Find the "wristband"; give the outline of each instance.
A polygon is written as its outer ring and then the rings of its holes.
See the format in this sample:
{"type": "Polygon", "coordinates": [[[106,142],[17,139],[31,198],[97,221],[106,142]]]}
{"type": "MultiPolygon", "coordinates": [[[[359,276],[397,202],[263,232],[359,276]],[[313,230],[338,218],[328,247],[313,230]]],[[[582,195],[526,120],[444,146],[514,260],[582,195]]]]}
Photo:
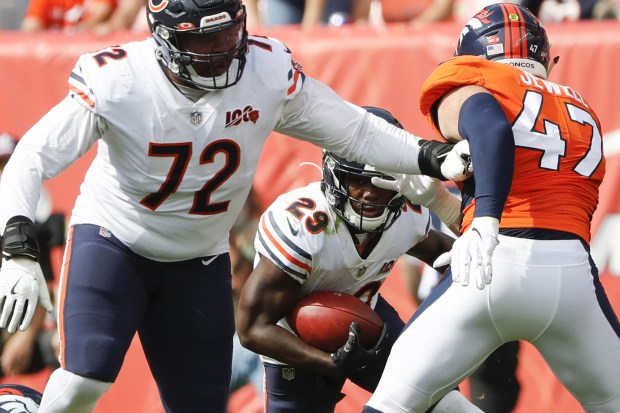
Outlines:
{"type": "Polygon", "coordinates": [[[445,181],[447,180],[441,172],[441,165],[445,159],[445,155],[452,150],[453,146],[452,144],[437,142],[439,141],[420,139],[419,142],[420,149],[418,157],[419,168],[422,174],[426,175],[445,181]]]}
{"type": "Polygon", "coordinates": [[[36,261],[39,261],[39,246],[37,240],[37,231],[35,225],[29,218],[22,216],[15,216],[8,220],[2,239],[2,254],[4,258],[8,260],[15,257],[28,257],[36,261]]]}

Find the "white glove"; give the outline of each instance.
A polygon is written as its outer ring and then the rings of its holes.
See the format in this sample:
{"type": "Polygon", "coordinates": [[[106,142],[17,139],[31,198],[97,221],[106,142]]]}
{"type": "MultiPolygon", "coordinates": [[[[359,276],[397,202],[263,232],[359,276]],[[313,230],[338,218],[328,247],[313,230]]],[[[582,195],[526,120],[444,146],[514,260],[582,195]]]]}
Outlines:
{"type": "Polygon", "coordinates": [[[0,270],[0,307],[2,311],[0,317],[0,328],[7,328],[8,333],[14,333],[17,329],[26,330],[32,319],[38,301],[47,312],[52,312],[53,308],[46,282],[39,263],[29,258],[23,257],[16,257],[9,260],[3,259],[2,266],[0,270]]]}
{"type": "Polygon", "coordinates": [[[422,205],[434,212],[448,227],[458,220],[460,216],[460,202],[458,198],[450,193],[440,181],[425,175],[400,175],[394,175],[395,181],[374,177],[371,180],[372,184],[378,187],[399,192],[412,202],[413,204],[422,205]]]}
{"type": "Polygon", "coordinates": [[[451,264],[451,251],[448,251],[438,256],[435,260],[432,265],[433,268],[437,269],[448,265],[451,264]]]}
{"type": "Polygon", "coordinates": [[[464,181],[473,175],[473,165],[471,161],[469,144],[467,140],[463,140],[455,144],[452,150],[446,154],[446,158],[441,165],[441,173],[446,179],[456,181],[464,181]]]}
{"type": "Polygon", "coordinates": [[[492,257],[494,250],[498,244],[499,220],[493,217],[479,217],[473,219],[471,227],[460,237],[454,243],[451,252],[451,266],[453,282],[459,282],[464,286],[469,285],[470,274],[473,273],[476,279],[476,284],[479,290],[484,289],[487,284],[490,284],[492,277],[492,257]]]}

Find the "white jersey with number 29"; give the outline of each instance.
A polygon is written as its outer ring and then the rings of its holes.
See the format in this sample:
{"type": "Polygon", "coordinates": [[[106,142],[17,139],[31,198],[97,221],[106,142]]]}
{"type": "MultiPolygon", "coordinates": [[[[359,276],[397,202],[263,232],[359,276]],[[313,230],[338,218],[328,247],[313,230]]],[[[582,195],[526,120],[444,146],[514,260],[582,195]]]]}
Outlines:
{"type": "MultiPolygon", "coordinates": [[[[352,236],[345,223],[328,204],[319,182],[285,193],[277,198],[261,217],[255,243],[256,252],[268,259],[290,276],[302,284],[301,296],[305,296],[314,291],[337,291],[354,295],[374,308],[377,300],[377,293],[398,259],[426,237],[430,228],[430,216],[428,210],[407,203],[394,224],[381,234],[381,238],[366,259],[361,258],[354,243],[352,236]]],[[[286,320],[282,319],[277,324],[292,332],[286,320]]],[[[281,364],[278,360],[265,357],[270,363],[281,364]]]]}
{"type": "Polygon", "coordinates": [[[261,218],[255,243],[257,251],[302,284],[302,295],[306,295],[314,291],[339,291],[354,295],[373,306],[376,293],[389,274],[397,259],[426,237],[430,226],[429,212],[426,208],[414,207],[407,203],[394,224],[381,234],[381,238],[366,259],[361,258],[354,243],[352,236],[345,223],[328,204],[318,182],[282,195],[265,211],[261,218]]]}

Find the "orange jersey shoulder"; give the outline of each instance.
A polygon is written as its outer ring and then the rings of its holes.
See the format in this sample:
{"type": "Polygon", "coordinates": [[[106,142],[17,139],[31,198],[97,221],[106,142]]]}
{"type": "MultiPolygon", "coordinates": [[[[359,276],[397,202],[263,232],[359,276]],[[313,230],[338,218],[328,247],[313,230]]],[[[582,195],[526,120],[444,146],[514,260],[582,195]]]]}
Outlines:
{"type": "MultiPolygon", "coordinates": [[[[420,100],[420,109],[434,128],[431,113],[433,105],[450,90],[465,85],[479,85],[490,91],[500,104],[512,126],[516,149],[513,181],[501,221],[501,228],[546,228],[570,232],[578,235],[586,241],[590,240],[590,221],[598,203],[598,189],[603,178],[605,170],[600,122],[594,111],[578,92],[569,87],[541,79],[510,65],[494,62],[471,56],[464,56],[448,60],[436,68],[423,85],[420,100]]],[[[463,229],[467,228],[473,219],[474,205],[464,210],[463,229]]]]}

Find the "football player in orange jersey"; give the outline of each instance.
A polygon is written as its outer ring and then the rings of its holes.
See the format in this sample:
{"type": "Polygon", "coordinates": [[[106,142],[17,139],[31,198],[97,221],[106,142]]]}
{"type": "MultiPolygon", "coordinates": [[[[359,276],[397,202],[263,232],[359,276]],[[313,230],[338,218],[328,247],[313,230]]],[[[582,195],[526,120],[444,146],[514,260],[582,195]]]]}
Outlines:
{"type": "Polygon", "coordinates": [[[598,190],[605,171],[600,122],[590,105],[572,88],[547,81],[551,61],[549,42],[545,30],[527,9],[507,2],[488,6],[473,17],[462,30],[454,58],[438,66],[422,86],[420,108],[435,129],[448,141],[468,140],[476,173],[460,187],[463,195],[461,237],[455,241],[451,252],[452,266],[412,318],[394,346],[377,389],[364,409],[364,413],[423,412],[471,373],[494,350],[508,341],[525,340],[533,344],[565,387],[574,395],[586,412],[620,412],[620,323],[606,296],[589,252],[590,220],[598,204],[598,190]]]}

